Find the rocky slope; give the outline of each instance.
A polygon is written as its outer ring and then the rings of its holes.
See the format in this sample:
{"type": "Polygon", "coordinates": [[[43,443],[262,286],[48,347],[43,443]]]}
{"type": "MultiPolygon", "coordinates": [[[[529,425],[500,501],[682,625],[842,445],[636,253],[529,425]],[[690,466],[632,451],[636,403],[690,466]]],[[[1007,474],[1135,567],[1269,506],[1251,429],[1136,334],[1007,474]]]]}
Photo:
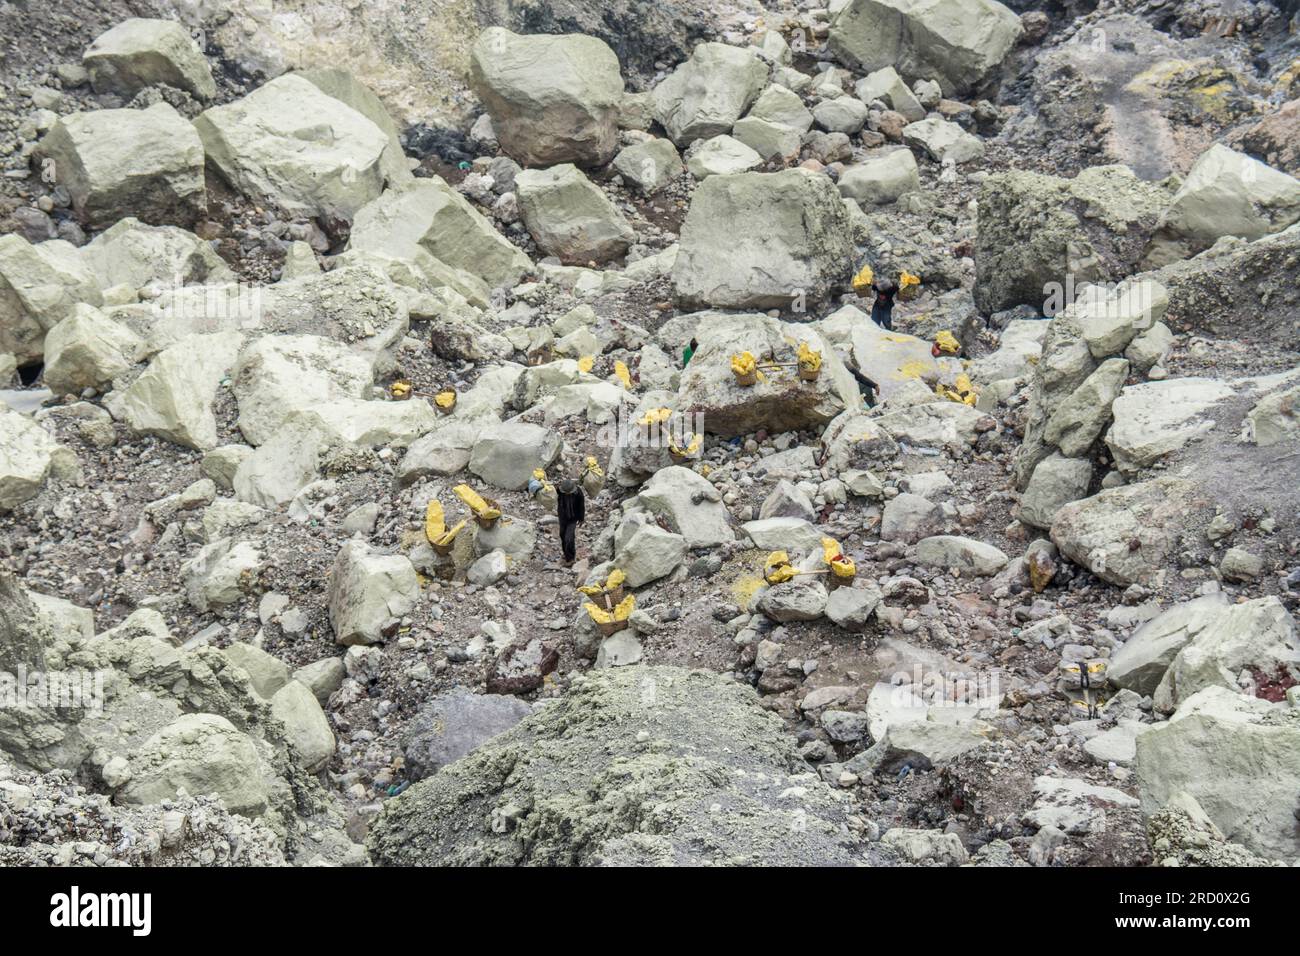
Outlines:
{"type": "Polygon", "coordinates": [[[277,5],[238,3],[44,5],[4,32],[0,238],[0,861],[7,864],[296,865],[1262,865],[1300,861],[1300,489],[1300,22],[1293,4],[844,0],[790,4],[454,3],[277,5]],[[576,565],[562,562],[554,485],[578,478],[587,494],[576,565]],[[890,331],[873,324],[868,277],[903,283],[890,331]]]}

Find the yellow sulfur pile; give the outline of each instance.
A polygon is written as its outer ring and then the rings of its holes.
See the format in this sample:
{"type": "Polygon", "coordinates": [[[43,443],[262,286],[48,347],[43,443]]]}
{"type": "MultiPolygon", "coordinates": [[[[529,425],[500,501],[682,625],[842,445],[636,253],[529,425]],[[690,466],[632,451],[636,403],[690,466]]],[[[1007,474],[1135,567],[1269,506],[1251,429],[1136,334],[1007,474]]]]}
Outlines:
{"type": "Polygon", "coordinates": [[[801,342],[798,351],[798,363],[800,371],[809,372],[816,372],[820,370],[822,363],[822,352],[811,349],[807,342],[801,342]]]}
{"type": "Polygon", "coordinates": [[[874,282],[874,274],[872,268],[868,265],[864,265],[862,269],[852,278],[852,287],[859,297],[864,297],[871,292],[872,286],[874,282]]]}
{"type": "Polygon", "coordinates": [[[592,620],[598,624],[609,624],[615,622],[626,621],[635,608],[635,596],[630,594],[611,610],[606,610],[593,603],[589,602],[584,604],[584,609],[592,620]]]}
{"type": "Polygon", "coordinates": [[[466,484],[454,486],[453,491],[462,502],[474,513],[475,517],[484,520],[493,520],[501,516],[501,512],[466,484]]]}
{"type": "Polygon", "coordinates": [[[823,553],[823,560],[835,577],[842,579],[852,579],[856,573],[856,569],[854,561],[843,553],[838,541],[829,537],[822,539],[823,553]]]}

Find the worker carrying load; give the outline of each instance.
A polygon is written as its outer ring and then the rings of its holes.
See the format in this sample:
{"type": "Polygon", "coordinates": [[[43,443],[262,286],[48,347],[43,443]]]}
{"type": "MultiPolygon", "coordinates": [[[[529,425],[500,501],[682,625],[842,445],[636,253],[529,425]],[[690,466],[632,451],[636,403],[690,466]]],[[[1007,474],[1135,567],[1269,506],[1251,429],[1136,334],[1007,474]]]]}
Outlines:
{"type": "Polygon", "coordinates": [[[886,331],[892,331],[892,311],[896,297],[899,292],[899,285],[887,280],[878,284],[875,280],[874,273],[870,265],[865,265],[853,279],[852,284],[854,290],[860,298],[866,298],[868,293],[875,293],[871,316],[873,322],[886,331]]]}
{"type": "Polygon", "coordinates": [[[575,562],[577,553],[576,536],[577,526],[585,520],[585,497],[582,487],[571,478],[564,478],[557,484],[557,511],[560,540],[565,563],[570,566],[575,562]]]}

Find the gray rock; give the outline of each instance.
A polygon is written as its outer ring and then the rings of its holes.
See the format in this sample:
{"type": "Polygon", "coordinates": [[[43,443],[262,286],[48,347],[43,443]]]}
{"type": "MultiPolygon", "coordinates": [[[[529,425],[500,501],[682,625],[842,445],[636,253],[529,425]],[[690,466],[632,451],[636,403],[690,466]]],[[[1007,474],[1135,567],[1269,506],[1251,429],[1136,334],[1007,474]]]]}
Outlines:
{"type": "Polygon", "coordinates": [[[216,86],[210,69],[202,53],[182,24],[172,20],[131,18],[121,22],[96,38],[83,54],[82,61],[96,92],[112,92],[128,99],[147,87],[163,84],[188,92],[201,100],[211,100],[216,94],[216,86]]]}
{"type": "Polygon", "coordinates": [[[643,515],[633,514],[619,526],[614,539],[614,564],[625,572],[628,586],[635,588],[667,576],[677,569],[686,558],[688,550],[686,537],[664,530],[643,515]]]}
{"type": "Polygon", "coordinates": [[[701,180],[714,175],[730,175],[749,171],[762,164],[762,157],[750,147],[729,135],[717,135],[701,142],[692,151],[687,160],[687,168],[696,179],[701,180]]]}
{"type": "Polygon", "coordinates": [[[493,287],[514,284],[534,267],[527,256],[507,239],[459,193],[438,177],[420,178],[403,189],[391,189],[356,213],[349,241],[349,250],[413,260],[422,252],[448,267],[470,273],[493,287]]]}
{"type": "Polygon", "coordinates": [[[619,107],[623,97],[623,83],[617,56],[601,39],[576,33],[553,35],[546,33],[522,36],[494,26],[483,31],[474,45],[470,66],[470,83],[492,118],[492,128],[503,150],[524,166],[549,166],[562,162],[596,167],[610,161],[617,147],[619,107]]]}
{"type": "Polygon", "coordinates": [[[719,43],[701,43],[690,57],[653,90],[656,117],[677,145],[684,148],[696,140],[729,133],[736,122],[754,102],[765,85],[768,77],[767,65],[752,51],[719,43]]]}
{"type": "Polygon", "coordinates": [[[369,830],[368,845],[375,860],[386,863],[547,864],[758,863],[847,863],[855,857],[852,838],[841,832],[844,811],[837,795],[813,777],[802,774],[797,791],[778,798],[797,763],[792,739],[779,732],[779,719],[759,709],[752,689],[712,674],[645,665],[633,668],[609,668],[577,679],[570,693],[386,805],[369,830]],[[674,812],[652,833],[644,833],[617,808],[635,792],[638,805],[665,801],[671,789],[674,812]],[[506,758],[517,770],[506,777],[495,770],[506,758]],[[685,772],[665,774],[669,762],[685,772]],[[791,828],[792,813],[801,825],[791,828]]]}
{"type": "Polygon", "coordinates": [[[635,237],[631,226],[604,193],[570,163],[543,170],[525,170],[516,176],[516,191],[523,220],[541,250],[568,263],[604,262],[622,255],[635,237]]]}
{"type": "Polygon", "coordinates": [[[841,195],[865,206],[883,205],[895,202],[903,195],[920,189],[919,176],[915,158],[909,149],[896,149],[878,157],[847,167],[841,175],[838,184],[841,195]]]}
{"type": "Polygon", "coordinates": [[[825,612],[826,617],[834,623],[847,630],[857,632],[864,632],[875,611],[882,601],[882,596],[878,589],[870,585],[860,585],[851,587],[841,586],[830,591],[825,612]]]}
{"type": "Polygon", "coordinates": [[[620,151],[613,161],[614,167],[626,182],[644,194],[649,195],[657,192],[682,174],[685,170],[678,153],[671,140],[657,138],[631,145],[620,151]]]}
{"type": "Polygon", "coordinates": [[[664,520],[674,532],[683,536],[689,548],[709,548],[732,541],[735,537],[729,522],[729,516],[718,491],[708,480],[687,468],[675,465],[658,470],[641,489],[638,499],[647,509],[664,520]]]}
{"type": "Polygon", "coordinates": [[[476,694],[458,689],[439,694],[424,707],[407,728],[403,741],[407,775],[413,781],[422,780],[449,764],[470,753],[495,736],[508,730],[534,710],[530,704],[508,695],[476,694]]]}
{"type": "Polygon", "coordinates": [[[1283,713],[1272,707],[1262,714],[1247,697],[1209,690],[1187,702],[1181,716],[1153,728],[1137,740],[1137,779],[1144,814],[1151,817],[1181,791],[1191,795],[1204,809],[1206,816],[1228,839],[1265,858],[1293,863],[1300,858],[1293,812],[1296,795],[1295,781],[1300,778],[1300,727],[1293,712],[1283,713]],[[1197,705],[1210,702],[1204,695],[1218,693],[1221,706],[1202,709],[1197,705]]]}
{"type": "Polygon", "coordinates": [[[1051,529],[1051,538],[1065,556],[1107,581],[1123,586],[1151,581],[1175,546],[1176,521],[1186,515],[1191,487],[1184,479],[1159,478],[1135,484],[1105,490],[1095,496],[1065,505],[1058,512],[1051,529]]]}
{"type": "Polygon", "coordinates": [[[832,53],[840,60],[865,71],[894,65],[906,76],[936,79],[947,96],[975,91],[994,78],[1004,58],[1014,48],[1024,31],[1017,15],[994,0],[850,0],[832,21],[828,44],[832,53]]]}
{"type": "Polygon", "coordinates": [[[289,211],[313,217],[338,216],[350,221],[365,204],[378,197],[385,184],[384,157],[389,139],[371,120],[302,77],[287,73],[269,81],[240,100],[206,110],[194,122],[210,164],[231,187],[253,199],[272,202],[289,211]]]}
{"type": "Polygon", "coordinates": [[[321,705],[307,686],[292,679],[275,693],[271,700],[271,712],[285,726],[285,738],[305,770],[311,774],[322,770],[334,754],[336,743],[335,737],[321,705]]]}
{"type": "Polygon", "coordinates": [[[916,122],[925,118],[926,111],[893,66],[887,66],[870,73],[855,85],[855,94],[858,101],[866,105],[876,101],[883,102],[888,108],[902,115],[909,122],[916,122]]]}
{"type": "Polygon", "coordinates": [[[942,535],[924,538],[917,543],[912,555],[913,560],[920,564],[942,568],[948,571],[979,576],[991,576],[1006,566],[1008,560],[1006,555],[997,548],[979,541],[963,537],[942,535]]]}
{"type": "Polygon", "coordinates": [[[147,368],[128,388],[110,394],[104,402],[116,420],[123,421],[138,433],[151,434],[190,448],[206,450],[217,446],[216,422],[212,406],[221,383],[235,363],[243,337],[237,331],[188,336],[155,355],[147,368]]]}
{"type": "Polygon", "coordinates": [[[1256,239],[1281,230],[1300,220],[1300,181],[1217,142],[1197,159],[1161,219],[1160,228],[1148,252],[1147,266],[1156,267],[1205,249],[1224,236],[1237,236],[1247,239],[1256,239]]]}
{"type": "Polygon", "coordinates": [[[1300,648],[1293,619],[1277,597],[1270,596],[1221,609],[1178,651],[1153,695],[1155,709],[1168,714],[1198,692],[1211,687],[1221,687],[1235,692],[1239,690],[1239,676],[1245,671],[1255,681],[1272,681],[1300,676],[1300,648]]]}
{"type": "Polygon", "coordinates": [[[902,493],[886,502],[881,521],[881,540],[910,543],[929,536],[940,526],[942,519],[938,506],[927,499],[916,495],[902,493]]]}
{"type": "Polygon", "coordinates": [[[672,275],[677,294],[682,301],[724,308],[773,308],[820,301],[828,295],[833,285],[847,277],[853,258],[847,216],[835,186],[825,177],[814,176],[798,169],[769,174],[751,173],[708,177],[697,188],[681,232],[680,249],[672,275]]]}
{"type": "Polygon", "coordinates": [[[981,158],[984,153],[984,143],[976,136],[967,132],[958,125],[937,117],[908,124],[903,131],[903,142],[914,150],[920,150],[939,163],[960,165],[981,158]]]}
{"type": "Polygon", "coordinates": [[[1037,466],[1021,498],[1019,517],[1022,522],[1041,529],[1050,529],[1060,508],[1069,503],[1086,497],[1091,482],[1093,470],[1091,462],[1088,458],[1068,458],[1055,452],[1037,466]]]}
{"type": "Polygon", "coordinates": [[[78,304],[71,315],[51,328],[45,339],[45,364],[43,375],[46,385],[53,390],[67,394],[80,394],[85,388],[102,388],[131,367],[144,352],[144,344],[138,336],[125,326],[113,321],[93,306],[78,304]]]}
{"type": "Polygon", "coordinates": [[[526,487],[534,469],[550,467],[560,455],[563,443],[556,433],[537,425],[517,422],[506,422],[482,430],[473,448],[468,465],[470,471],[492,485],[505,489],[518,490],[526,487]]]}
{"type": "Polygon", "coordinates": [[[189,224],[207,209],[204,176],[205,149],[193,127],[167,103],[158,103],[144,110],[102,110],[71,114],[61,118],[40,143],[39,155],[53,162],[58,183],[67,189],[78,217],[90,228],[104,228],[129,215],[154,224],[189,224]]]}
{"type": "Polygon", "coordinates": [[[419,597],[419,585],[414,568],[404,555],[385,555],[373,552],[365,543],[353,539],[340,548],[329,574],[329,618],[337,643],[347,645],[378,643],[415,605],[419,597]]]}
{"type": "Polygon", "coordinates": [[[1144,696],[1153,695],[1165,672],[1181,649],[1228,605],[1228,598],[1221,592],[1216,592],[1176,605],[1138,628],[1110,659],[1106,676],[1112,684],[1144,696]]]}

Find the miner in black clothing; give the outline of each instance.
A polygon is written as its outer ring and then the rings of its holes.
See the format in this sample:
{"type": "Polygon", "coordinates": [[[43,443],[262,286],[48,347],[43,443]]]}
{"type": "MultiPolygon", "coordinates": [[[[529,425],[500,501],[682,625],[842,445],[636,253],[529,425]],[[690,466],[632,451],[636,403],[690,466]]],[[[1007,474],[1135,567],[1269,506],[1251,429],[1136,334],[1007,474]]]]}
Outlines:
{"type": "Polygon", "coordinates": [[[557,484],[557,512],[561,545],[566,565],[572,565],[576,558],[576,537],[577,525],[585,521],[585,495],[581,486],[571,478],[564,478],[557,484]]]}

